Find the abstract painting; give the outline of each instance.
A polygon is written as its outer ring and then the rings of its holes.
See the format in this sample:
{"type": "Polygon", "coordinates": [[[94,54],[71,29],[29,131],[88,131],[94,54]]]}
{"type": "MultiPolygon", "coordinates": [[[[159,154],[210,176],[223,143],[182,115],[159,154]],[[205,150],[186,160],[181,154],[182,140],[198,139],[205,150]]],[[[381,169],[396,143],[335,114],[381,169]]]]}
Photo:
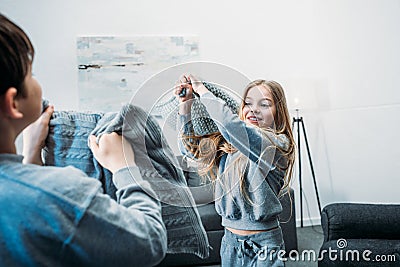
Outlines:
{"type": "Polygon", "coordinates": [[[87,111],[99,111],[103,112],[118,111],[122,105],[128,103],[134,94],[140,87],[142,83],[163,69],[182,63],[198,60],[199,56],[198,38],[195,36],[134,36],[128,37],[109,36],[105,37],[77,37],[77,51],[79,102],[79,109],[87,111]]]}

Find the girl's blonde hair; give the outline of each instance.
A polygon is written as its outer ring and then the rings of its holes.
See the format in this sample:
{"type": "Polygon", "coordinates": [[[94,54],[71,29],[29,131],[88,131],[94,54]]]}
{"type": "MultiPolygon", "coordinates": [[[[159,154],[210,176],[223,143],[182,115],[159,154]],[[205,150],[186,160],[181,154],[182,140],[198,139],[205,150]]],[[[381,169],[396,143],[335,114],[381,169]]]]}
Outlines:
{"type": "MultiPolygon", "coordinates": [[[[245,120],[242,112],[245,104],[245,99],[250,89],[257,86],[262,86],[269,90],[272,96],[276,111],[274,115],[274,129],[265,129],[265,131],[272,132],[277,135],[284,134],[289,140],[289,144],[285,150],[276,144],[273,145],[287,161],[286,166],[278,166],[285,171],[284,183],[280,191],[280,195],[289,190],[284,190],[289,187],[292,175],[295,155],[295,145],[291,127],[291,122],[287,106],[286,99],[282,86],[278,83],[274,81],[256,80],[247,85],[244,91],[241,104],[238,115],[241,120],[245,120]]],[[[216,180],[218,173],[218,169],[221,157],[226,153],[234,153],[238,150],[227,142],[219,132],[213,134],[202,136],[193,135],[189,136],[182,135],[182,140],[187,150],[193,154],[196,159],[198,159],[199,167],[198,172],[203,177],[209,177],[212,181],[216,180]]],[[[243,160],[245,156],[241,154],[231,165],[226,168],[225,172],[233,166],[240,175],[239,179],[241,192],[248,199],[245,188],[244,172],[245,165],[243,160]]],[[[273,140],[269,140],[273,143],[273,140]]]]}

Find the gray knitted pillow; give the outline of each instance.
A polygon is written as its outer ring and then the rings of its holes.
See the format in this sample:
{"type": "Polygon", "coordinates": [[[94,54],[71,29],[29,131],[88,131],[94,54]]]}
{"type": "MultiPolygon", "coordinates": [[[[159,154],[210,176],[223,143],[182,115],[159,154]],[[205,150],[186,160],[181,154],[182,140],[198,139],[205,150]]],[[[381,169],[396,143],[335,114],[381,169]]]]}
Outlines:
{"type": "MultiPolygon", "coordinates": [[[[201,102],[198,96],[194,95],[193,103],[191,110],[191,118],[195,135],[201,136],[210,134],[215,133],[219,131],[217,126],[208,113],[205,106],[201,102]]],[[[178,113],[178,108],[179,102],[176,97],[172,97],[172,98],[166,101],[167,102],[158,103],[154,106],[154,110],[166,120],[167,124],[176,129],[176,124],[178,113]]],[[[203,82],[204,86],[212,93],[217,97],[223,100],[233,113],[238,113],[239,107],[238,102],[234,99],[220,87],[216,85],[212,84],[208,82],[203,82]]]]}

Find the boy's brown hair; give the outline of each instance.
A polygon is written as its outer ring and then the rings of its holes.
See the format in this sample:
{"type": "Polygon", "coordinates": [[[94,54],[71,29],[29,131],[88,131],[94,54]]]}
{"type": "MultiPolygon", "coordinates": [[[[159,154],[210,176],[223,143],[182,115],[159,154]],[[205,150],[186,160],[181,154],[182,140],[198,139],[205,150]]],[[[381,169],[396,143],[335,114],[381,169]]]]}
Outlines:
{"type": "Polygon", "coordinates": [[[32,44],[25,32],[18,26],[7,18],[7,17],[0,13],[0,95],[2,95],[11,87],[17,88],[18,96],[24,96],[24,80],[28,73],[34,57],[34,49],[32,44]]]}

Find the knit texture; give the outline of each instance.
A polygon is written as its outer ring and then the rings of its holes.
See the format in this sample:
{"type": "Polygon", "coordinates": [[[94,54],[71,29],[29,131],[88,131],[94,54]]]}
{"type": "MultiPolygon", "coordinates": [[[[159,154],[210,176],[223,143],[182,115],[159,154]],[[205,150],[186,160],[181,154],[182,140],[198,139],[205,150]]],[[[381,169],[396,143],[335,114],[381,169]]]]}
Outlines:
{"type": "MultiPolygon", "coordinates": [[[[193,126],[194,134],[200,136],[206,135],[214,133],[219,132],[218,127],[208,113],[205,106],[201,102],[198,96],[194,94],[194,97],[191,110],[191,118],[193,126]]],[[[178,110],[179,102],[174,95],[168,100],[164,102],[158,103],[155,105],[154,110],[166,120],[167,124],[171,126],[174,130],[176,128],[178,116],[178,110]]],[[[202,82],[205,87],[213,94],[217,97],[223,100],[233,113],[237,114],[239,109],[239,105],[225,90],[218,86],[214,84],[207,82],[202,82]]]]}
{"type": "Polygon", "coordinates": [[[102,182],[105,193],[115,199],[116,189],[112,181],[112,174],[97,162],[88,146],[88,138],[90,134],[96,134],[98,141],[102,134],[114,132],[121,134],[131,143],[135,156],[135,162],[138,167],[143,178],[151,184],[152,188],[156,193],[154,197],[160,200],[162,208],[162,218],[167,230],[168,242],[168,248],[167,253],[191,253],[203,258],[209,257],[209,245],[206,233],[201,221],[193,198],[188,188],[182,171],[176,158],[168,144],[160,128],[154,118],[150,116],[141,108],[131,105],[126,105],[117,113],[88,113],[69,111],[55,111],[50,122],[50,130],[46,142],[46,146],[44,150],[44,160],[46,165],[65,166],[70,165],[74,166],[102,182]]]}

